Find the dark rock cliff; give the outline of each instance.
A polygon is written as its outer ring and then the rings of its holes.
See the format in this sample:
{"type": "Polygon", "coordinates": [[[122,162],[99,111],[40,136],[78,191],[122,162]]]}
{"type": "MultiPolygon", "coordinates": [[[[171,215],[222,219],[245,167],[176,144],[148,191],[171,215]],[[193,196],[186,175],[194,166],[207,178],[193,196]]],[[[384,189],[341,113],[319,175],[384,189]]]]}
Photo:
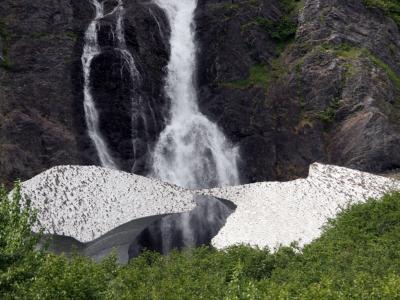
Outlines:
{"type": "Polygon", "coordinates": [[[35,1],[25,1],[3,0],[0,4],[0,18],[2,30],[2,44],[4,59],[0,68],[0,181],[7,182],[18,178],[25,179],[54,165],[66,163],[72,164],[92,162],[79,143],[85,131],[85,126],[81,108],[76,105],[81,92],[81,74],[79,70],[82,40],[82,31],[91,15],[91,9],[79,1],[55,1],[51,0],[35,1]]]}
{"type": "Polygon", "coordinates": [[[310,0],[303,2],[270,0],[266,1],[209,1],[203,1],[198,13],[198,28],[201,45],[199,80],[202,108],[212,118],[217,121],[231,139],[239,144],[241,149],[243,180],[247,182],[266,180],[287,180],[307,175],[309,164],[315,161],[331,163],[371,172],[381,172],[400,167],[400,161],[400,97],[399,55],[400,37],[397,24],[378,10],[366,8],[361,1],[310,0]],[[275,30],[271,30],[271,23],[282,18],[282,3],[297,2],[296,17],[298,23],[295,39],[282,40],[275,30]]]}
{"type": "Polygon", "coordinates": [[[92,90],[97,107],[100,112],[100,130],[104,135],[113,157],[117,162],[118,167],[123,170],[140,174],[147,174],[149,158],[152,147],[164,126],[164,116],[168,108],[163,91],[164,81],[169,54],[169,26],[164,14],[156,5],[142,1],[125,1],[124,24],[125,37],[128,49],[132,55],[139,75],[132,79],[128,65],[116,47],[116,16],[107,17],[100,23],[99,41],[102,53],[93,59],[92,68],[92,90]]]}
{"type": "MultiPolygon", "coordinates": [[[[0,181],[8,183],[19,178],[23,180],[31,177],[54,165],[67,164],[99,164],[96,152],[87,134],[83,105],[83,79],[81,61],[85,31],[94,14],[93,6],[87,1],[77,0],[63,1],[47,0],[41,1],[5,0],[0,2],[0,104],[0,181]]],[[[141,79],[134,83],[123,66],[123,61],[113,48],[113,38],[111,25],[105,19],[101,25],[99,36],[102,52],[93,62],[92,72],[93,92],[100,114],[100,126],[120,167],[128,171],[134,170],[138,173],[145,173],[149,149],[163,126],[161,114],[166,108],[163,93],[163,80],[168,59],[168,27],[163,13],[154,4],[134,1],[127,3],[124,21],[127,46],[134,57],[141,79]],[[132,119],[130,113],[137,109],[138,118],[132,119]],[[148,135],[142,135],[144,126],[147,126],[148,135]],[[133,154],[132,137],[137,143],[133,154]],[[132,98],[138,99],[137,106],[132,105],[132,98]],[[149,124],[144,124],[145,119],[157,121],[149,124]]],[[[111,6],[117,4],[109,2],[111,6]]]]}
{"type": "MultiPolygon", "coordinates": [[[[211,119],[217,122],[233,143],[240,145],[242,181],[287,180],[307,175],[308,165],[315,161],[331,163],[372,172],[383,172],[400,167],[400,36],[397,24],[377,9],[366,8],[361,0],[308,0],[304,2],[292,0],[199,0],[196,19],[199,48],[197,80],[201,110],[211,119]]],[[[98,158],[87,133],[83,108],[83,83],[81,61],[84,33],[93,15],[93,9],[87,0],[55,1],[1,0],[0,5],[0,181],[8,183],[18,178],[26,179],[52,166],[62,164],[98,164],[98,158]]],[[[148,171],[149,152],[164,125],[168,102],[162,92],[168,58],[168,25],[164,15],[151,1],[125,1],[125,37],[140,74],[140,80],[132,80],[114,46],[112,31],[115,22],[111,19],[102,20],[99,36],[103,53],[93,61],[92,88],[100,113],[100,125],[113,155],[122,169],[142,174],[148,171]]],[[[108,1],[111,8],[115,1],[108,1]]]]}

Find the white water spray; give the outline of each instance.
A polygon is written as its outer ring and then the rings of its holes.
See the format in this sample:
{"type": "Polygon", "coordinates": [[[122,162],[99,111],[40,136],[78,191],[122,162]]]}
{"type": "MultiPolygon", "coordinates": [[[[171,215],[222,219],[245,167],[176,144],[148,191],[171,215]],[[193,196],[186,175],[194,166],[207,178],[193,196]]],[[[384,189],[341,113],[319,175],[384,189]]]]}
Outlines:
{"type": "Polygon", "coordinates": [[[110,153],[106,143],[100,131],[99,124],[99,114],[96,108],[93,98],[90,85],[90,75],[92,60],[101,53],[100,47],[98,41],[98,32],[99,20],[104,17],[104,5],[96,0],[91,0],[91,2],[95,8],[95,16],[89,25],[85,35],[85,43],[82,58],[81,57],[84,76],[84,103],[85,117],[89,136],[94,144],[101,162],[102,166],[117,169],[116,165],[110,153]]]}
{"type": "MultiPolygon", "coordinates": [[[[100,131],[99,124],[99,114],[94,101],[90,85],[90,75],[93,58],[101,54],[101,48],[98,41],[98,32],[101,19],[108,16],[116,15],[116,20],[115,29],[112,33],[117,42],[114,50],[119,52],[123,61],[121,72],[121,77],[124,67],[128,70],[132,81],[134,82],[140,79],[140,75],[135,65],[134,60],[127,47],[124,32],[123,22],[124,10],[123,1],[119,0],[117,5],[112,11],[106,14],[104,12],[104,3],[97,0],[91,0],[91,4],[95,7],[95,14],[94,18],[89,25],[85,35],[85,43],[82,58],[82,62],[84,77],[84,103],[85,117],[89,135],[95,146],[102,166],[115,169],[118,169],[117,165],[114,160],[109,150],[106,142],[100,131]]],[[[132,95],[132,124],[137,116],[135,109],[134,97],[132,95]]],[[[133,142],[134,153],[136,150],[133,142]]]]}
{"type": "Polygon", "coordinates": [[[171,50],[166,88],[167,94],[171,101],[170,119],[169,123],[161,134],[155,148],[153,156],[153,176],[174,184],[188,188],[202,188],[206,187],[234,185],[239,183],[239,178],[237,166],[238,149],[231,146],[216,124],[207,119],[200,111],[197,102],[197,95],[194,82],[194,75],[196,67],[196,54],[194,24],[194,14],[197,4],[197,0],[154,0],[166,12],[171,28],[170,46],[171,50]]]}

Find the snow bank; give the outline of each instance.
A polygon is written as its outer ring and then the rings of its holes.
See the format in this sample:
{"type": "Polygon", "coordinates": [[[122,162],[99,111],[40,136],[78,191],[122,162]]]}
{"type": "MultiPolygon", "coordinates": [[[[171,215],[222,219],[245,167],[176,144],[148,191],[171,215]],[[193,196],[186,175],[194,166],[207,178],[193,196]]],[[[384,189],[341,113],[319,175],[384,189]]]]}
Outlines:
{"type": "Polygon", "coordinates": [[[232,201],[237,205],[237,209],[228,219],[226,224],[213,240],[213,245],[218,248],[223,248],[231,245],[243,243],[261,247],[267,246],[273,249],[280,245],[288,245],[295,240],[301,245],[307,244],[321,234],[321,228],[329,218],[333,218],[341,208],[353,203],[363,202],[370,198],[377,198],[387,192],[400,189],[400,181],[340,167],[320,164],[311,165],[308,179],[301,179],[288,182],[268,182],[232,187],[212,189],[203,191],[204,194],[211,195],[232,201]]]}
{"type": "Polygon", "coordinates": [[[48,233],[69,236],[83,242],[89,242],[103,235],[121,225],[140,218],[190,211],[195,207],[194,194],[208,195],[232,201],[237,207],[236,211],[228,217],[227,222],[213,240],[213,245],[220,248],[242,243],[264,247],[274,248],[280,245],[287,245],[296,240],[301,246],[320,236],[322,226],[342,208],[352,203],[365,201],[371,197],[376,198],[391,190],[400,190],[400,181],[340,167],[318,164],[313,164],[310,168],[309,178],[287,182],[266,182],[239,186],[196,191],[190,191],[159,181],[118,171],[97,167],[65,166],[53,168],[22,184],[22,193],[31,198],[34,207],[39,209],[39,220],[48,233]]]}
{"type": "Polygon", "coordinates": [[[47,233],[69,236],[83,242],[91,241],[103,235],[109,231],[119,226],[135,219],[151,216],[183,212],[192,210],[196,206],[192,193],[181,188],[155,180],[114,170],[91,166],[61,166],[50,169],[27,181],[22,183],[22,194],[30,198],[34,207],[39,210],[39,219],[41,224],[45,229],[47,233]]]}

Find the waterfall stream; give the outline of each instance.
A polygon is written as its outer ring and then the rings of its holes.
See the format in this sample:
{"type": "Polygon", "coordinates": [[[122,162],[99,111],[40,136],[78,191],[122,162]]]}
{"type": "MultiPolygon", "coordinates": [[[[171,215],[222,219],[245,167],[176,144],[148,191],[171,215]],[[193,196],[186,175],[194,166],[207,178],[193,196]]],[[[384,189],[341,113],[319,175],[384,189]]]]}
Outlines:
{"type": "MultiPolygon", "coordinates": [[[[171,103],[167,125],[160,135],[155,145],[152,157],[152,172],[148,175],[182,187],[195,189],[240,184],[237,164],[239,150],[231,145],[217,125],[209,120],[199,109],[195,82],[196,62],[196,49],[194,15],[198,0],[152,0],[165,12],[170,24],[170,56],[165,87],[165,92],[171,103]]],[[[104,8],[104,1],[90,0],[97,11],[85,34],[85,43],[82,58],[84,77],[84,102],[85,114],[89,135],[95,146],[102,165],[111,168],[119,168],[109,150],[106,141],[100,132],[99,115],[92,95],[90,77],[92,60],[102,52],[98,39],[98,33],[102,19],[111,15],[116,19],[112,31],[114,51],[118,52],[122,61],[121,77],[124,67],[128,69],[132,82],[139,81],[140,77],[133,58],[126,45],[123,21],[124,9],[122,0],[118,0],[116,6],[105,15],[104,8]]],[[[163,254],[180,245],[186,247],[196,246],[204,240],[211,240],[212,236],[223,224],[229,212],[215,200],[210,199],[201,204],[201,208],[177,217],[163,218],[153,231],[159,228],[163,254]],[[205,231],[203,235],[199,238],[199,231],[205,231]]],[[[143,103],[143,99],[132,90],[132,109],[131,113],[132,125],[132,147],[135,154],[135,136],[148,134],[147,118],[140,112],[142,107],[149,106],[150,115],[155,119],[155,115],[149,104],[143,103]],[[138,122],[144,125],[139,128],[134,127],[138,122]]],[[[154,234],[150,229],[149,234],[154,234]]]]}
{"type": "Polygon", "coordinates": [[[84,76],[84,104],[85,118],[89,136],[94,144],[98,154],[101,164],[106,167],[116,169],[116,165],[110,153],[104,138],[101,133],[99,126],[99,115],[92,94],[90,84],[90,75],[92,62],[95,57],[101,53],[101,50],[98,41],[98,28],[99,20],[104,17],[104,8],[103,4],[96,0],[91,0],[91,2],[95,8],[95,16],[89,25],[85,33],[85,43],[82,58],[81,57],[84,76]]]}
{"type": "Polygon", "coordinates": [[[171,48],[170,59],[168,66],[168,76],[166,86],[166,92],[171,101],[169,122],[164,130],[160,135],[153,154],[153,176],[165,181],[187,188],[202,188],[220,186],[234,185],[239,183],[239,178],[237,166],[238,149],[231,146],[217,125],[212,122],[200,112],[197,102],[197,96],[194,76],[196,68],[196,52],[194,15],[198,0],[154,0],[166,12],[171,28],[170,44],[171,48]]]}
{"type": "MultiPolygon", "coordinates": [[[[122,0],[118,0],[116,6],[107,14],[104,13],[104,2],[96,0],[90,0],[95,9],[95,14],[94,18],[89,25],[85,33],[85,43],[82,58],[82,62],[84,77],[84,104],[85,118],[89,136],[94,144],[102,166],[115,169],[119,169],[108,148],[107,143],[100,130],[99,121],[99,114],[94,101],[90,85],[91,83],[90,77],[92,62],[95,57],[101,54],[101,48],[98,39],[98,32],[100,25],[100,21],[105,17],[115,15],[115,28],[112,33],[115,44],[114,50],[119,53],[123,62],[121,67],[127,69],[133,82],[140,81],[140,75],[137,69],[133,58],[127,47],[125,37],[123,22],[124,8],[122,0]]],[[[132,124],[135,124],[135,119],[140,117],[140,110],[136,107],[141,105],[140,96],[136,100],[132,95],[132,110],[131,114],[132,118],[132,124]]],[[[132,144],[134,154],[136,152],[134,140],[132,144]]],[[[121,68],[121,77],[123,72],[121,68]]]]}

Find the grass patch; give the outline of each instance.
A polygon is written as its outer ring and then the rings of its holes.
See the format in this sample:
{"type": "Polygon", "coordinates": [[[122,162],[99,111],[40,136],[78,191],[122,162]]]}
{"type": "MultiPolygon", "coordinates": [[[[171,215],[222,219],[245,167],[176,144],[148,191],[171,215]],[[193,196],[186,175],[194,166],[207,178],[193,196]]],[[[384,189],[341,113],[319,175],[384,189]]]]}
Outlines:
{"type": "Polygon", "coordinates": [[[400,91],[400,76],[387,64],[377,57],[369,53],[368,57],[369,57],[372,62],[378,67],[382,69],[387,74],[391,81],[395,84],[396,88],[400,91]]]}
{"type": "Polygon", "coordinates": [[[265,92],[267,92],[272,81],[274,81],[282,77],[288,71],[284,67],[282,63],[282,58],[280,57],[275,59],[271,62],[271,66],[261,65],[254,65],[250,67],[249,74],[248,78],[240,80],[229,82],[220,83],[219,86],[235,89],[246,89],[254,87],[263,88],[265,92]]]}
{"type": "Polygon", "coordinates": [[[66,33],[66,37],[67,37],[72,40],[75,41],[78,39],[78,34],[72,31],[67,31],[66,33]]]}
{"type": "Polygon", "coordinates": [[[270,77],[269,72],[266,65],[255,65],[251,66],[249,71],[249,75],[247,79],[239,80],[231,82],[219,84],[223,86],[236,89],[245,89],[253,87],[257,87],[267,89],[269,83],[270,77]]]}

